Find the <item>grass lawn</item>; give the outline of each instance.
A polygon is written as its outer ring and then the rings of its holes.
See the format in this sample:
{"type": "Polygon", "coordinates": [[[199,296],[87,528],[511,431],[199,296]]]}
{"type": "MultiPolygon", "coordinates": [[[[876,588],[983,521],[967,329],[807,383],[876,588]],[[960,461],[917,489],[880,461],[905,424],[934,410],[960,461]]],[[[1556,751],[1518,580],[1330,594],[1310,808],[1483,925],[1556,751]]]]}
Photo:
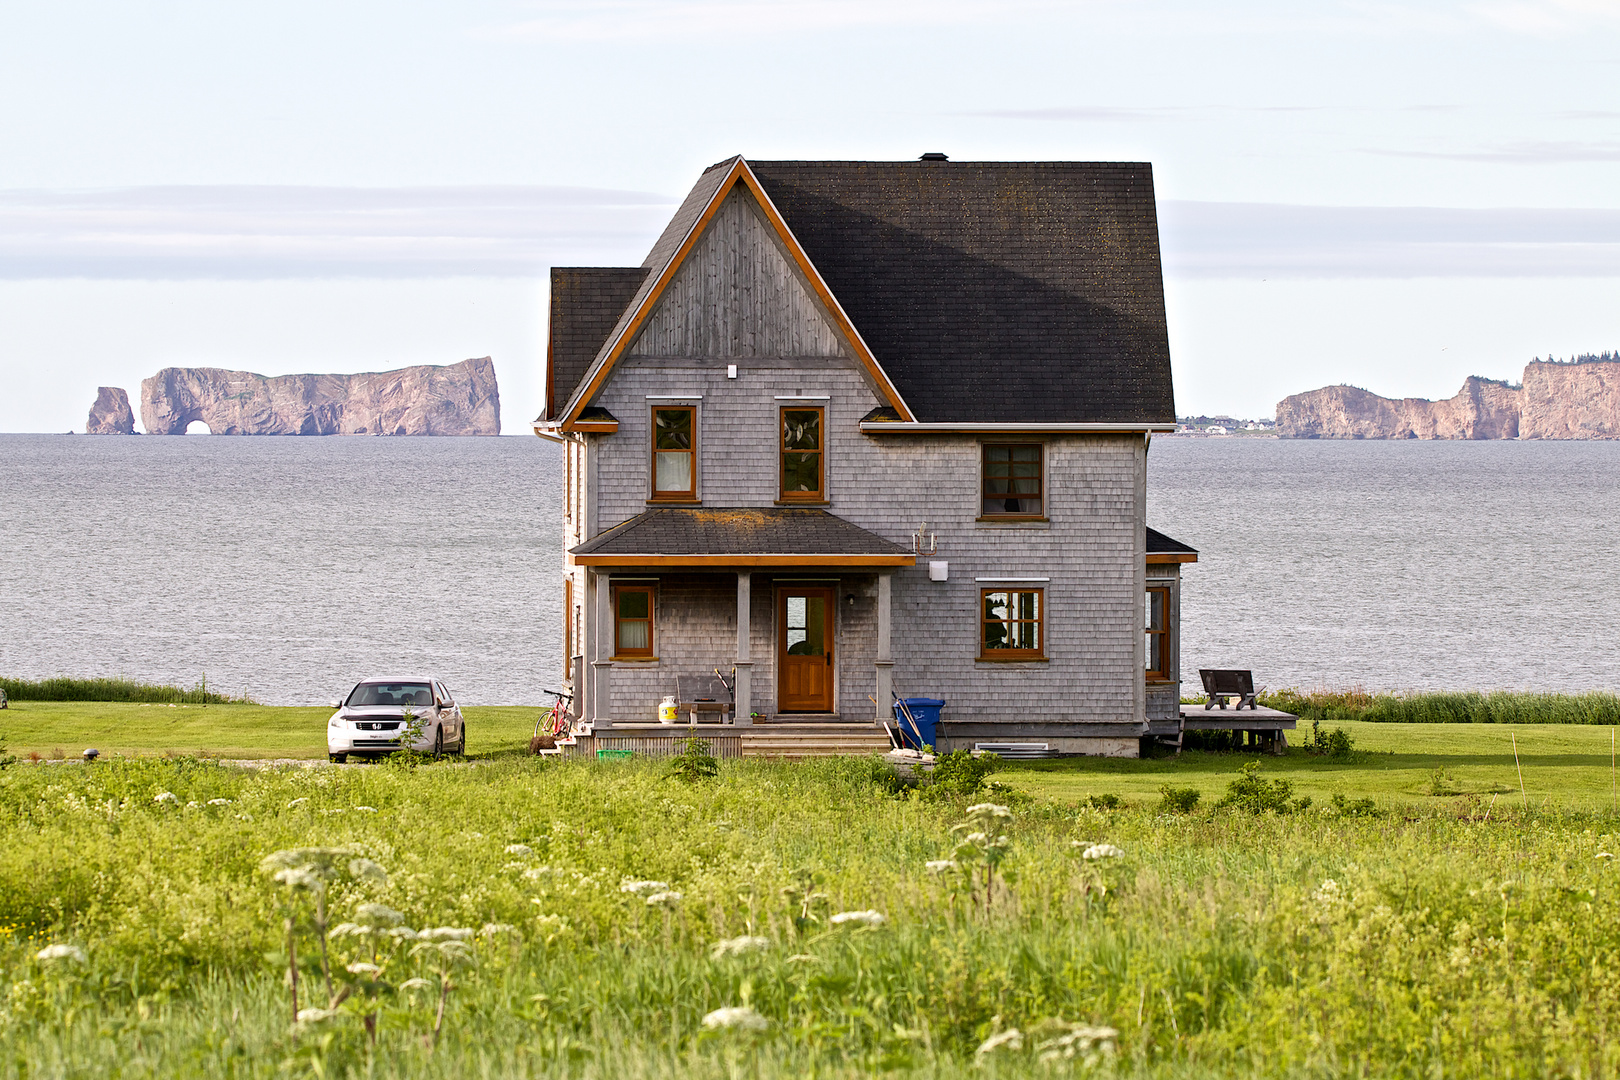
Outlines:
{"type": "MultiPolygon", "coordinates": [[[[326,708],[260,706],[251,704],[181,705],[121,703],[13,701],[0,715],[0,740],[17,756],[76,757],[87,747],[95,747],[104,754],[198,756],[243,759],[280,758],[319,759],[326,757],[325,726],[333,710],[326,708]]],[[[527,706],[465,707],[470,757],[525,749],[540,708],[527,706]]]]}
{"type": "Polygon", "coordinates": [[[1297,793],[1323,802],[1337,792],[1351,798],[1370,797],[1381,803],[1446,802],[1432,791],[1436,770],[1444,770],[1443,789],[1455,795],[1498,796],[1498,803],[1520,803],[1519,773],[1513,756],[1515,739],[1528,805],[1587,810],[1610,809],[1614,799],[1610,728],[1571,725],[1394,724],[1349,722],[1325,726],[1343,728],[1352,735],[1357,753],[1347,760],[1328,760],[1293,748],[1286,757],[1196,752],[1152,760],[1078,759],[1010,764],[995,777],[1041,798],[1069,804],[1090,795],[1112,793],[1134,802],[1157,802],[1162,785],[1199,789],[1206,801],[1220,796],[1241,762],[1261,760],[1263,776],[1290,779],[1297,793]]]}

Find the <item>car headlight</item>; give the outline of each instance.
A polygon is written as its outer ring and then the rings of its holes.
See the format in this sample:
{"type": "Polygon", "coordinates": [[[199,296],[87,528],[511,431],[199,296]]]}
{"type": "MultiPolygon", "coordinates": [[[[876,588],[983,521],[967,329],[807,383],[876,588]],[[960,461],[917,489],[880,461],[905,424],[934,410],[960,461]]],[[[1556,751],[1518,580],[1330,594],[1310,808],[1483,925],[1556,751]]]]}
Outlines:
{"type": "Polygon", "coordinates": [[[334,714],[329,721],[329,728],[336,728],[341,726],[342,722],[341,714],[334,714]]]}

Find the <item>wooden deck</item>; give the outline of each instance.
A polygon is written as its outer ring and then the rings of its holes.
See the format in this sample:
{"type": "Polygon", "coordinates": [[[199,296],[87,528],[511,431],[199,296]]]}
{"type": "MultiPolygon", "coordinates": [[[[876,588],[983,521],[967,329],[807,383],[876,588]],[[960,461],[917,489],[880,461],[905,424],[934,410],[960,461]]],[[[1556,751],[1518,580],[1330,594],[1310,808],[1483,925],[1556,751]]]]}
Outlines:
{"type": "Polygon", "coordinates": [[[1295,715],[1264,707],[1222,710],[1217,708],[1206,710],[1200,705],[1181,705],[1179,720],[1149,720],[1147,734],[1176,746],[1179,753],[1182,732],[1220,730],[1246,732],[1250,741],[1275,753],[1282,753],[1287,747],[1286,732],[1297,728],[1297,719],[1295,715]]]}
{"type": "Polygon", "coordinates": [[[567,757],[595,757],[600,752],[628,751],[648,757],[667,757],[682,753],[686,739],[694,737],[706,740],[716,758],[769,757],[789,759],[824,756],[882,754],[893,746],[882,728],[875,723],[835,722],[831,723],[776,723],[748,726],[718,724],[680,725],[644,724],[617,724],[588,736],[579,736],[575,745],[564,748],[567,757]]]}

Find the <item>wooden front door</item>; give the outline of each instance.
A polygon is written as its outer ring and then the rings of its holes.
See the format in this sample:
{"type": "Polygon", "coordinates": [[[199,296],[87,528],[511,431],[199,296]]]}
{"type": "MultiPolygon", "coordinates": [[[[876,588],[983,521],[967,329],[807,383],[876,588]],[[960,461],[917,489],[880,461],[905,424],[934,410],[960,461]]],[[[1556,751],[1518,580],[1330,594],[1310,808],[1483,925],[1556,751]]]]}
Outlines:
{"type": "Polygon", "coordinates": [[[778,711],[792,713],[831,712],[834,704],[833,688],[834,654],[833,627],[835,589],[820,587],[790,587],[781,589],[778,598],[778,711]]]}

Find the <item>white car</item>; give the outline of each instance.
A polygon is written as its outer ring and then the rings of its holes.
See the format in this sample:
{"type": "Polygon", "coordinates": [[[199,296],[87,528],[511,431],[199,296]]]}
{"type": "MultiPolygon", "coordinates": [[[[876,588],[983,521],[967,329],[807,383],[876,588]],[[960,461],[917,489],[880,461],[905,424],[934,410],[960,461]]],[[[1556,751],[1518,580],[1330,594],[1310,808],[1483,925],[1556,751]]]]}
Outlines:
{"type": "Polygon", "coordinates": [[[428,675],[365,679],[356,685],[344,701],[331,703],[336,710],[328,723],[328,749],[330,761],[342,763],[350,756],[381,756],[406,748],[404,741],[406,721],[420,726],[417,738],[408,745],[410,749],[439,756],[446,753],[465,754],[466,734],[461,711],[443,682],[428,675]]]}

